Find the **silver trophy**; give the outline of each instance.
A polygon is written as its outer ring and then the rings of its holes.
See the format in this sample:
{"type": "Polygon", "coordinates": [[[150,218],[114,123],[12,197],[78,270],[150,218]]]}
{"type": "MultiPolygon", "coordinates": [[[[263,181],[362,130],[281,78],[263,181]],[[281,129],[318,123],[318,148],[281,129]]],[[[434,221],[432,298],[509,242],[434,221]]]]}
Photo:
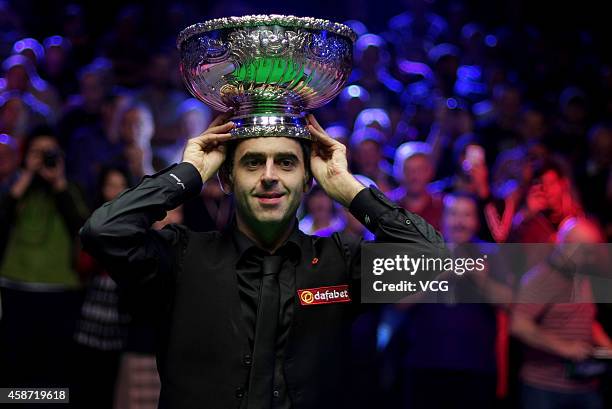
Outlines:
{"type": "Polygon", "coordinates": [[[310,139],[310,134],[306,126],[305,113],[322,106],[339,94],[347,80],[351,71],[353,46],[356,35],[348,26],[321,19],[279,15],[251,15],[242,17],[220,18],[193,25],[180,32],[177,43],[181,58],[180,68],[186,86],[195,97],[217,110],[224,112],[232,111],[236,126],[232,131],[234,137],[239,138],[266,136],[286,136],[310,139]]]}

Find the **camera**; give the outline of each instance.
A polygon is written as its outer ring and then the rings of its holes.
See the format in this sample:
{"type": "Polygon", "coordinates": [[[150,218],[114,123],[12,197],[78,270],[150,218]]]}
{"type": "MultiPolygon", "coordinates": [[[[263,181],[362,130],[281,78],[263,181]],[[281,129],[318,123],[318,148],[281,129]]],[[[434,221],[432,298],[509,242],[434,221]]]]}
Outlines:
{"type": "Polygon", "coordinates": [[[51,168],[52,168],[56,167],[59,160],[61,156],[61,152],[58,150],[48,150],[43,153],[43,161],[44,167],[51,168]]]}

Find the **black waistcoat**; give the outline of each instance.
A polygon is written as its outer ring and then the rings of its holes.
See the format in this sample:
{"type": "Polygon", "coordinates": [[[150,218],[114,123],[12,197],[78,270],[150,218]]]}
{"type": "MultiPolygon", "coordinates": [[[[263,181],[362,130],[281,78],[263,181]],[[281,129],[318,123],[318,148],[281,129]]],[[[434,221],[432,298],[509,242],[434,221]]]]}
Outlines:
{"type": "MultiPolygon", "coordinates": [[[[160,340],[158,348],[158,366],[162,383],[160,409],[223,409],[238,408],[248,388],[249,368],[245,355],[250,353],[242,318],[235,266],[237,255],[228,233],[204,233],[186,232],[186,249],[176,258],[178,269],[174,279],[165,281],[162,285],[163,305],[160,340]]],[[[337,303],[302,306],[296,292],[294,296],[294,313],[287,346],[284,368],[288,391],[293,409],[326,408],[343,408],[349,392],[348,372],[349,332],[354,303],[337,303]]],[[[296,290],[348,284],[351,297],[356,300],[360,288],[352,288],[349,276],[347,254],[343,247],[333,238],[314,238],[300,233],[301,261],[296,268],[296,290]]]]}

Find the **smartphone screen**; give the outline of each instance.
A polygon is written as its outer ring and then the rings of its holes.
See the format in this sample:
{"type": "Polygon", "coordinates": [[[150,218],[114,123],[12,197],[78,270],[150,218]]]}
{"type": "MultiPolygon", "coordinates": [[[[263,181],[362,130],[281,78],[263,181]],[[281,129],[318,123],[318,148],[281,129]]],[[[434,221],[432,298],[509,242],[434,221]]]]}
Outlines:
{"type": "Polygon", "coordinates": [[[483,147],[476,145],[468,145],[466,149],[466,153],[465,160],[468,161],[471,167],[483,165],[485,162],[485,153],[483,147]]]}

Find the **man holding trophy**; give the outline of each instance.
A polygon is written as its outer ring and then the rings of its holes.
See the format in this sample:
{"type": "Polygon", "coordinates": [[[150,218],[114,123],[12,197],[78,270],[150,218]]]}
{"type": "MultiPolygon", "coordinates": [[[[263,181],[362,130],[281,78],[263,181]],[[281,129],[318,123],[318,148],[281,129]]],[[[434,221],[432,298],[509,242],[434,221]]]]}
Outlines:
{"type": "Polygon", "coordinates": [[[152,293],[150,311],[158,318],[159,330],[157,361],[162,385],[159,407],[174,409],[345,408],[350,388],[349,326],[360,302],[360,245],[343,242],[338,234],[326,239],[300,233],[295,215],[304,193],[308,191],[314,178],[330,197],[349,209],[382,242],[425,243],[435,250],[443,248],[441,236],[421,218],[392,203],[377,189],[361,185],[348,170],[345,146],[331,138],[308,112],[325,104],[340,92],[350,73],[354,33],[348,27],[320,19],[273,15],[220,18],[186,28],[178,38],[183,78],[192,94],[219,111],[231,113],[219,116],[202,135],[189,140],[181,163],[143,179],[141,183],[95,211],[81,231],[84,248],[106,266],[118,283],[152,293]],[[196,233],[181,225],[171,225],[158,232],[150,227],[168,211],[199,194],[203,184],[217,175],[224,191],[234,196],[236,207],[233,223],[221,232],[196,233]]]}

